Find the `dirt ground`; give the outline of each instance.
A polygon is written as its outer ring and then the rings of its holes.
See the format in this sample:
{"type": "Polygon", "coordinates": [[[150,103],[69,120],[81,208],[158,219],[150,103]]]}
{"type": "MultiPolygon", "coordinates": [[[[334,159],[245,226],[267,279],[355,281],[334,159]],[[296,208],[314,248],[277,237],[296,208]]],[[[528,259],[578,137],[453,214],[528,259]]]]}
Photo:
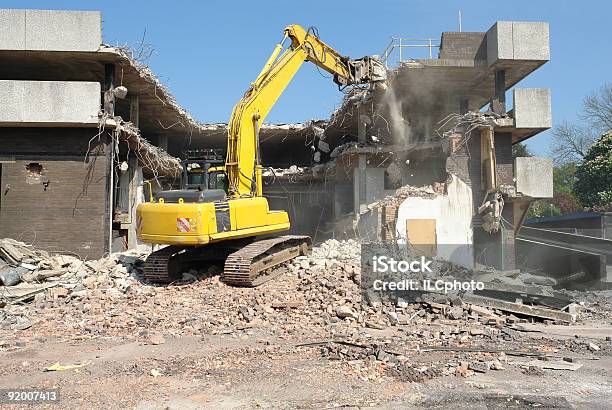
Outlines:
{"type": "MultiPolygon", "coordinates": [[[[19,341],[20,347],[0,353],[0,388],[31,387],[60,389],[60,408],[134,408],[143,409],[248,408],[355,408],[368,407],[386,409],[402,407],[455,408],[608,408],[612,398],[612,358],[609,354],[596,357],[586,352],[581,355],[583,367],[575,371],[545,370],[531,374],[507,364],[503,371],[490,371],[467,377],[432,377],[427,380],[413,382],[380,371],[381,363],[366,371],[357,371],[354,362],[323,357],[319,346],[295,347],[295,342],[259,333],[255,328],[242,335],[215,335],[168,337],[163,344],[153,345],[140,341],[137,337],[59,338],[33,338],[19,341]],[[51,372],[43,370],[55,362],[66,363],[91,362],[87,366],[74,370],[51,372]],[[152,374],[152,369],[160,373],[156,378],[152,374]]],[[[525,334],[536,343],[541,338],[562,340],[580,335],[589,326],[575,326],[570,329],[552,329],[545,334],[533,332],[525,334]]],[[[416,362],[428,363],[447,360],[457,352],[423,352],[411,357],[416,362]]],[[[612,327],[600,327],[594,340],[612,336],[612,327]]],[[[577,353],[560,351],[559,355],[577,353]]]]}

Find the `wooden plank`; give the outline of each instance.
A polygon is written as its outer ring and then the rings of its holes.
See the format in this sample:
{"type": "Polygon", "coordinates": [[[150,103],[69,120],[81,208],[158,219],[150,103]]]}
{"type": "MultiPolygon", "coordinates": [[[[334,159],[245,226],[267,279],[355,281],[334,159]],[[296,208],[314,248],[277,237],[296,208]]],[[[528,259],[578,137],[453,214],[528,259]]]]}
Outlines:
{"type": "Polygon", "coordinates": [[[408,219],[406,222],[406,235],[408,240],[413,247],[420,255],[432,257],[437,255],[436,219],[408,219]]]}
{"type": "Polygon", "coordinates": [[[15,266],[20,263],[23,258],[23,254],[20,252],[12,245],[6,241],[0,241],[0,257],[10,264],[15,266]]]}

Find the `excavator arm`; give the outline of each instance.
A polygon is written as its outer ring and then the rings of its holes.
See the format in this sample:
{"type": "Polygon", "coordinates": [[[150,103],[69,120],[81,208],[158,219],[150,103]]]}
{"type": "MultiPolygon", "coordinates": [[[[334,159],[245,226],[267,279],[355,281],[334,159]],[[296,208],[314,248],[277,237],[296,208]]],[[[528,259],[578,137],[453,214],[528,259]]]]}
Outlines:
{"type": "Polygon", "coordinates": [[[386,80],[386,69],[376,58],[370,57],[354,60],[342,56],[312,33],[297,25],[291,25],[285,28],[283,40],[275,48],[257,78],[234,108],[229,122],[226,167],[229,185],[229,194],[231,198],[262,196],[261,161],[259,149],[259,130],[264,120],[280,96],[304,62],[309,61],[333,75],[336,83],[340,86],[381,82],[386,80]],[[291,43],[285,48],[288,39],[291,43]]]}
{"type": "Polygon", "coordinates": [[[342,86],[363,83],[375,83],[386,79],[386,71],[377,59],[366,57],[355,61],[343,57],[309,31],[295,25],[286,28],[283,41],[278,44],[257,78],[234,108],[229,125],[227,157],[224,166],[208,168],[207,188],[202,190],[170,190],[156,193],[158,201],[139,204],[137,212],[139,238],[146,242],[171,245],[151,253],[145,262],[144,277],[148,280],[167,283],[179,279],[184,267],[197,261],[224,260],[224,271],[220,278],[226,283],[242,286],[256,286],[283,272],[283,263],[309,251],[312,242],[308,236],[282,236],[252,241],[255,236],[274,234],[290,229],[288,212],[269,209],[267,199],[262,196],[261,165],[259,149],[259,130],[268,113],[302,64],[307,60],[333,74],[335,82],[342,86]],[[218,178],[225,168],[227,176],[227,186],[224,178],[218,178]]]}

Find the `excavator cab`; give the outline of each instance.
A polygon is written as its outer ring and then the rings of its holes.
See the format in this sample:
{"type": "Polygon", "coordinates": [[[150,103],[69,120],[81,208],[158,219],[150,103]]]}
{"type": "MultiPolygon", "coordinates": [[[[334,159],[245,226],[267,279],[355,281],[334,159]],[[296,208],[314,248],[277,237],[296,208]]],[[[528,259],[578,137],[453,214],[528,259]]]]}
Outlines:
{"type": "Polygon", "coordinates": [[[215,149],[204,149],[200,150],[189,150],[184,152],[185,159],[183,161],[183,172],[181,180],[181,189],[193,189],[202,191],[208,189],[223,189],[227,194],[227,176],[225,175],[224,156],[221,150],[215,149]]]}
{"type": "Polygon", "coordinates": [[[157,202],[160,198],[167,203],[177,203],[180,201],[188,203],[196,203],[213,202],[227,199],[228,187],[227,177],[225,171],[223,156],[219,150],[208,149],[204,150],[188,151],[184,154],[187,158],[183,161],[183,169],[180,189],[169,190],[157,192],[154,196],[157,202]]]}
{"type": "Polygon", "coordinates": [[[228,186],[227,176],[221,162],[215,163],[208,161],[190,160],[183,164],[182,189],[205,190],[223,189],[227,194],[228,186]]]}

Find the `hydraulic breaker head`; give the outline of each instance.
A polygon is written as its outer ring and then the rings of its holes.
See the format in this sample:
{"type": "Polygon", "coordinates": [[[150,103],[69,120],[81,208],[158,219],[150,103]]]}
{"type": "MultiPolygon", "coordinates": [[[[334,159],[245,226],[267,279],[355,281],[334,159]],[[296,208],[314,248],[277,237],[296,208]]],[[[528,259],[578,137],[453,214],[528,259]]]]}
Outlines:
{"type": "Polygon", "coordinates": [[[387,70],[384,65],[379,59],[378,56],[367,56],[359,59],[349,60],[348,64],[353,75],[353,81],[350,82],[343,78],[338,78],[336,82],[340,85],[357,84],[369,84],[384,83],[387,79],[387,70]]]}

